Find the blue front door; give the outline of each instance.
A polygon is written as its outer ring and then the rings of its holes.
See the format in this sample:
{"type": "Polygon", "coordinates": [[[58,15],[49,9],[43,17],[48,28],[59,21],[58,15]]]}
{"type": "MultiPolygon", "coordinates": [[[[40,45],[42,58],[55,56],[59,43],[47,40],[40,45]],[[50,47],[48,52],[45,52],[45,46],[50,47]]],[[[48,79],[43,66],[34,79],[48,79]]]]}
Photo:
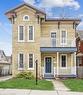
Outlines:
{"type": "Polygon", "coordinates": [[[52,60],[51,57],[46,57],[45,60],[45,73],[51,73],[51,64],[52,60]]]}

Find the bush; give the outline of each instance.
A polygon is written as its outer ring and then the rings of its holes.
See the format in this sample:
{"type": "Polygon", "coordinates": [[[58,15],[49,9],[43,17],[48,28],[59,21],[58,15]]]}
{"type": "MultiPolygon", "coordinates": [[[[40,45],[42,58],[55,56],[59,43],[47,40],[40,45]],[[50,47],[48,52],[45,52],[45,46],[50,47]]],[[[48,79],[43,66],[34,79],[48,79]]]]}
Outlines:
{"type": "Polygon", "coordinates": [[[32,73],[33,72],[22,72],[18,74],[17,73],[16,78],[17,78],[30,79],[34,79],[34,77],[32,73]]]}

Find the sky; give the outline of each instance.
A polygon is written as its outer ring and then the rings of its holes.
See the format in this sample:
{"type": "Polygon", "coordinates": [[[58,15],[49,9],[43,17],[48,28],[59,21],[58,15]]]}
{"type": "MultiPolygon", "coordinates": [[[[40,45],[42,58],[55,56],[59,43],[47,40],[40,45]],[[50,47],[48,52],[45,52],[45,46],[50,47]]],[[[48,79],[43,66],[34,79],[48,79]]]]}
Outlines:
{"type": "Polygon", "coordinates": [[[11,23],[7,18],[5,15],[5,12],[11,9],[12,8],[13,8],[21,3],[26,2],[24,3],[28,3],[40,9],[41,9],[46,12],[48,18],[49,17],[63,17],[61,16],[68,17],[81,18],[81,20],[82,20],[80,24],[77,28],[77,29],[82,30],[83,28],[83,0],[1,0],[0,5],[0,49],[5,51],[6,55],[8,55],[8,56],[12,54],[12,27],[11,23]]]}

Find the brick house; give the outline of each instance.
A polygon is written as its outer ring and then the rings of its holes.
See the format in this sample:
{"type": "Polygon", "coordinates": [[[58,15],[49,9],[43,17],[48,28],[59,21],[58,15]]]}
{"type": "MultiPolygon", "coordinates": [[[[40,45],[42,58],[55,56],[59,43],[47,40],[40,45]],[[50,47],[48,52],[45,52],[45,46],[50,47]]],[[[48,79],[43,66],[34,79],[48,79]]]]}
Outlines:
{"type": "Polygon", "coordinates": [[[77,50],[75,40],[76,42],[75,34],[76,36],[76,28],[79,23],[80,23],[80,19],[74,18],[56,18],[58,19],[52,18],[47,18],[46,13],[28,4],[24,3],[11,10],[9,10],[6,14],[9,20],[11,21],[12,25],[12,33],[13,31],[12,42],[12,54],[13,72],[13,76],[14,76],[20,72],[23,71],[31,71],[35,76],[35,69],[36,71],[35,64],[35,60],[38,60],[38,74],[39,78],[46,78],[51,77],[49,78],[64,77],[76,77],[76,52],[77,50]]]}

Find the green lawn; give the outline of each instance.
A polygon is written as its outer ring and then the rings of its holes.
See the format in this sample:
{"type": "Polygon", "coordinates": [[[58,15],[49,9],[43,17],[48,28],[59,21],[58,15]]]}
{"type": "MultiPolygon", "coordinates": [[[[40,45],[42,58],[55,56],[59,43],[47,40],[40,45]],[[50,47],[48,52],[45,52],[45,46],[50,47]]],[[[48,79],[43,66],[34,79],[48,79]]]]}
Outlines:
{"type": "Polygon", "coordinates": [[[35,84],[35,80],[19,79],[10,79],[12,80],[3,81],[5,82],[0,82],[0,88],[10,88],[14,89],[12,88],[23,89],[28,89],[41,90],[53,90],[54,89],[53,85],[51,81],[41,80],[38,81],[38,85],[35,84]]]}
{"type": "Polygon", "coordinates": [[[63,83],[72,91],[74,91],[83,92],[83,79],[66,79],[68,80],[63,80],[63,83]]]}

